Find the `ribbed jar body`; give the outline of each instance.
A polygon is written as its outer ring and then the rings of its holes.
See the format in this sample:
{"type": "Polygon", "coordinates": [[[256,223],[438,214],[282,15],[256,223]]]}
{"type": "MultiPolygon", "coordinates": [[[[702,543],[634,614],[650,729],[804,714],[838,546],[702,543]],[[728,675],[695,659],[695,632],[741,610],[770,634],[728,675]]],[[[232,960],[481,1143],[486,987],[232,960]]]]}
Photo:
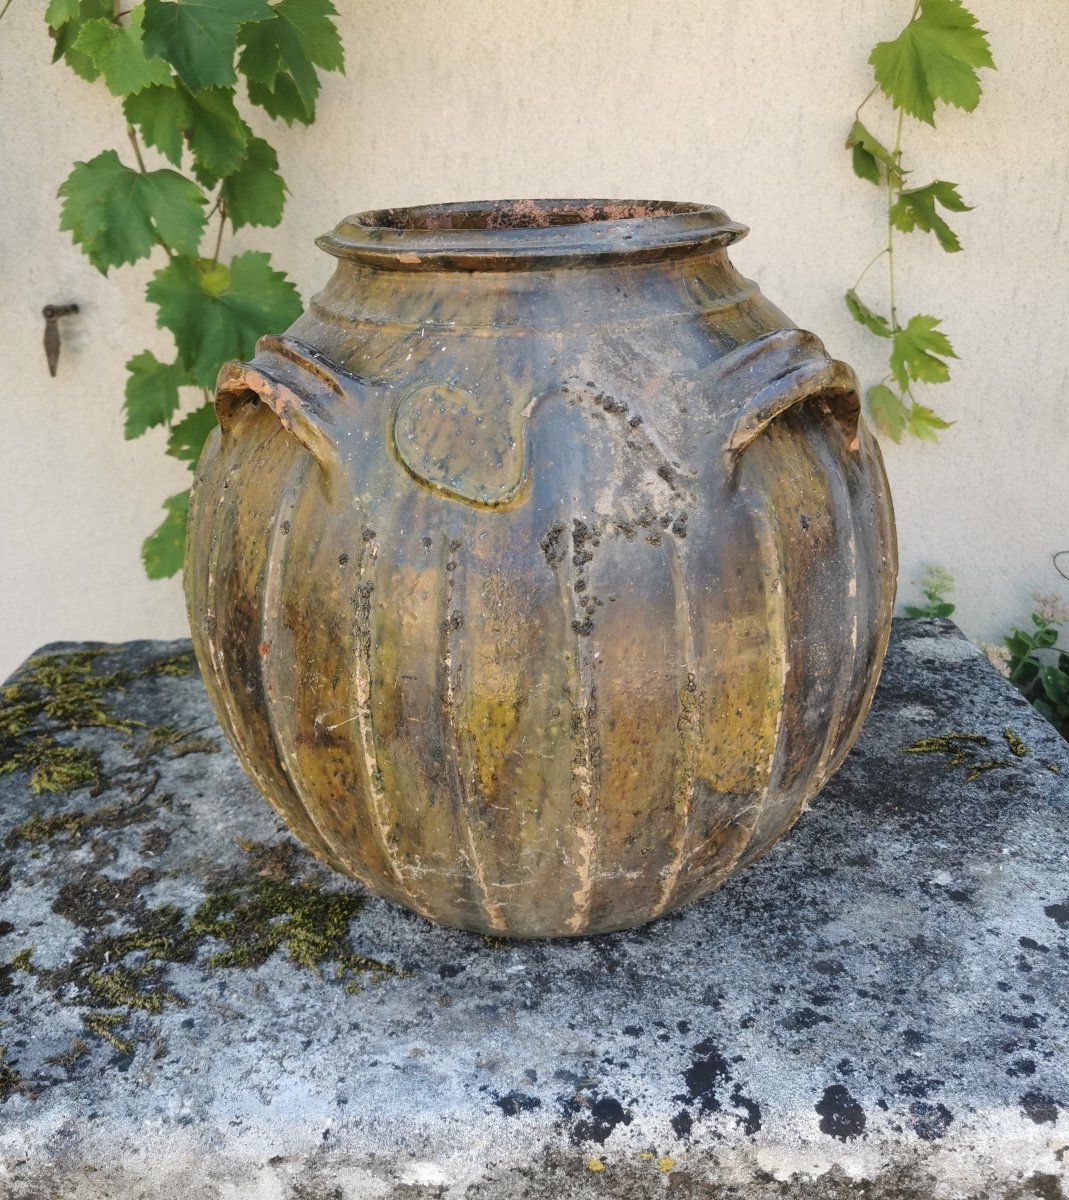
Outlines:
{"type": "Polygon", "coordinates": [[[558,209],[533,207],[461,206],[373,215],[344,224],[324,245],[340,259],[334,277],[285,337],[262,342],[255,361],[224,368],[218,397],[221,424],[200,461],[191,505],[186,580],[194,643],[213,705],[245,769],[307,847],[375,892],[445,924],[515,937],[579,935],[635,926],[701,897],[774,844],[840,763],[865,717],[889,635],[896,565],[892,511],[878,448],[858,417],[853,378],[730,266],[724,246],[741,232],[716,211],[690,207],[558,209]],[[558,231],[553,214],[576,211],[581,218],[558,231]]]}

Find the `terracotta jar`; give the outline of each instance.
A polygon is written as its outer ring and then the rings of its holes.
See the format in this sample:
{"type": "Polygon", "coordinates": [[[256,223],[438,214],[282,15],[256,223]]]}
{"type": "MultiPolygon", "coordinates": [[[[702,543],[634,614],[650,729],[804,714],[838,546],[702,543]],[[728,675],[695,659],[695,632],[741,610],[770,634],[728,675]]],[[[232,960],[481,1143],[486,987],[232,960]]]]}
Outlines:
{"type": "Polygon", "coordinates": [[[186,580],[195,646],[214,707],[245,769],[295,833],[316,855],[379,894],[449,926],[519,937],[581,935],[638,925],[699,898],[773,846],[844,758],[869,706],[888,638],[896,574],[894,521],[879,449],[860,419],[856,377],[734,270],[725,249],[747,231],[716,208],[688,204],[597,200],[474,203],[360,213],[318,242],[338,262],[333,277],[287,334],[262,339],[252,362],[224,366],[216,399],[219,423],[200,460],[190,511],[186,580]]]}

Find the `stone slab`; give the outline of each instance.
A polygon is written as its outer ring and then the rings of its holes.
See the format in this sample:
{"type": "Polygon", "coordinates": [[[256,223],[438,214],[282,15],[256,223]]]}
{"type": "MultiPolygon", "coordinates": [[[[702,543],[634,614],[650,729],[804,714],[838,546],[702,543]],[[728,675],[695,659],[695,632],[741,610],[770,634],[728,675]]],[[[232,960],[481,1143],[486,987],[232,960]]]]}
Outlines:
{"type": "Polygon", "coordinates": [[[762,860],[703,902],[637,931],[569,942],[503,944],[434,926],[331,875],[294,844],[240,771],[219,733],[184,643],[135,642],[113,647],[52,646],[3,702],[10,736],[0,799],[0,1191],[12,1200],[129,1198],[278,1200],[719,1197],[1016,1198],[1069,1196],[1069,748],[947,621],[899,621],[872,714],[847,762],[795,829],[762,860]],[[943,751],[905,753],[919,738],[966,733],[943,751]],[[36,794],[30,785],[77,783],[81,771],[94,786],[36,794]],[[49,760],[56,744],[84,753],[49,760]]]}

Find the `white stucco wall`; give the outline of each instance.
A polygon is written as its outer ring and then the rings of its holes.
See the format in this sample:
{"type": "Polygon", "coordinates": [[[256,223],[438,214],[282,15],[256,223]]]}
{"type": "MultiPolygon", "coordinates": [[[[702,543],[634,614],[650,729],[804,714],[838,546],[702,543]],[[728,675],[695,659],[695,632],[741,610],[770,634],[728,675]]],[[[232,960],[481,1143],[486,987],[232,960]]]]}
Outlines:
{"type": "MultiPolygon", "coordinates": [[[[312,244],[313,237],[359,208],[516,195],[639,197],[712,201],[753,228],[732,258],[777,303],[871,381],[881,373],[880,346],[850,321],[840,299],[884,235],[878,192],[853,177],[842,145],[855,106],[871,84],[865,60],[873,42],[895,34],[910,12],[909,0],[702,0],[680,5],[638,0],[339,0],[348,74],[327,77],[315,127],[271,130],[292,195],[280,230],[244,230],[232,248],[268,248],[308,297],[326,279],[331,264],[312,244]]],[[[910,122],[906,149],[917,180],[953,179],[977,211],[954,218],[967,251],[947,257],[924,235],[900,239],[900,309],[940,314],[961,358],[951,384],[929,391],[929,403],[957,423],[937,447],[915,442],[884,448],[897,509],[902,555],[901,598],[925,562],[940,562],[957,577],[957,619],[973,639],[988,639],[1026,616],[1030,589],[1069,591],[1050,566],[1050,553],[1069,546],[1069,407],[1066,403],[1069,284],[1067,97],[1069,6],[1062,0],[970,0],[991,39],[1000,72],[985,74],[985,99],[974,115],[942,111],[936,132],[910,122]]],[[[127,155],[120,107],[101,84],[85,84],[51,59],[39,0],[15,0],[0,26],[2,338],[5,376],[0,464],[0,676],[46,640],[180,635],[186,625],[178,581],[149,583],[140,568],[139,544],[161,517],[160,501],[186,484],[186,471],[163,456],[162,430],[130,444],[121,438],[124,362],[144,346],[169,351],[141,295],[154,263],[98,275],[58,227],[56,189],[74,162],[112,146],[127,155]],[[45,302],[79,302],[82,315],[66,323],[59,375],[49,378],[41,345],[45,302]]]]}

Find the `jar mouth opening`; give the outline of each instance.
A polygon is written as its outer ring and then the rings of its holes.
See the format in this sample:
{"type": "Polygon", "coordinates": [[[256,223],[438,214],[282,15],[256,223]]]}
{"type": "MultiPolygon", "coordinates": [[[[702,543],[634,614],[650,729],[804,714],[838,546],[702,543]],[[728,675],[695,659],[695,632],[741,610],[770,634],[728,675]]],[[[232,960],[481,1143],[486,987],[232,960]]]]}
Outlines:
{"type": "Polygon", "coordinates": [[[668,201],[593,199],[526,199],[465,202],[372,210],[351,215],[316,243],[337,258],[366,262],[384,269],[513,269],[541,265],[568,266],[625,258],[642,261],[728,245],[746,234],[746,227],[731,221],[723,211],[710,205],[668,201]]]}

